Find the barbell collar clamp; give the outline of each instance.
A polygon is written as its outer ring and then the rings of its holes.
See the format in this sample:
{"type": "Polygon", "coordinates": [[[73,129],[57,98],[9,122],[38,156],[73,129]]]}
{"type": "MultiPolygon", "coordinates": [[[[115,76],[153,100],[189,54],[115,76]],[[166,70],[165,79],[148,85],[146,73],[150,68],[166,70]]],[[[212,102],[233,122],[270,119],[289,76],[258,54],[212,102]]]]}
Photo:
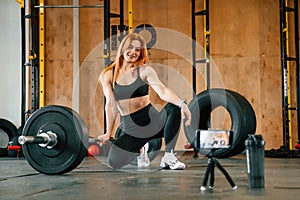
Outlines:
{"type": "Polygon", "coordinates": [[[23,145],[26,144],[40,144],[38,145],[42,147],[46,147],[49,149],[53,148],[58,142],[57,137],[57,135],[51,131],[49,131],[46,133],[42,132],[40,133],[36,136],[20,136],[18,139],[19,144],[23,145]]]}

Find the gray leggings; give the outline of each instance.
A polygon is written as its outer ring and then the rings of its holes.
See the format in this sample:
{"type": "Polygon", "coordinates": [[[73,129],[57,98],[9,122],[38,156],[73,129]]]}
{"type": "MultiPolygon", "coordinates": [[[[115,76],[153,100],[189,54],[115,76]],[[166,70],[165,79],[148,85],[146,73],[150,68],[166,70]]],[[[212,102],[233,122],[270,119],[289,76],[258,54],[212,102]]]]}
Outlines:
{"type": "Polygon", "coordinates": [[[175,147],[177,141],[180,128],[181,120],[181,113],[180,108],[170,103],[168,103],[160,112],[155,109],[151,104],[132,114],[121,117],[122,129],[122,134],[117,140],[113,142],[109,152],[108,159],[109,164],[113,168],[120,168],[132,162],[136,157],[139,153],[140,149],[150,140],[156,138],[160,138],[164,137],[165,142],[166,146],[166,151],[169,152],[175,147]]]}

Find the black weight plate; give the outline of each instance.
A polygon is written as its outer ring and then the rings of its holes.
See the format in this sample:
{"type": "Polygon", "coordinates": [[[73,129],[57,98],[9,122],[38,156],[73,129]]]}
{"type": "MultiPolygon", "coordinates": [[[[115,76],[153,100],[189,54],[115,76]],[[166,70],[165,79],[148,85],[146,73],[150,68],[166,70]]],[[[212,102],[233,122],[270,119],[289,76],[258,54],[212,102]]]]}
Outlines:
{"type": "Polygon", "coordinates": [[[0,156],[7,156],[7,148],[10,140],[15,136],[16,136],[17,130],[16,126],[11,122],[5,119],[0,119],[0,156]]]}
{"type": "Polygon", "coordinates": [[[57,135],[58,143],[52,148],[42,147],[38,144],[27,144],[23,145],[23,152],[27,161],[33,168],[42,173],[52,175],[57,174],[61,174],[69,172],[78,166],[86,155],[86,148],[88,144],[88,131],[84,122],[78,114],[70,108],[54,105],[50,105],[38,110],[29,118],[24,127],[22,134],[25,136],[36,136],[38,133],[51,131],[57,135]]]}

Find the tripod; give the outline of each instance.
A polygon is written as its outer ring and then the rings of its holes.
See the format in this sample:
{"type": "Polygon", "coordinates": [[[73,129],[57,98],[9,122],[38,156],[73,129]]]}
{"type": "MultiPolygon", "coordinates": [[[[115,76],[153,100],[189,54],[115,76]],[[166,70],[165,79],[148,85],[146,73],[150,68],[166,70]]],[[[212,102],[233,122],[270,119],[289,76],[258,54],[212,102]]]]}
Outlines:
{"type": "Polygon", "coordinates": [[[206,186],[208,181],[209,173],[210,175],[210,183],[209,188],[211,188],[212,189],[214,185],[214,170],[215,166],[217,166],[219,170],[223,173],[230,185],[231,185],[232,189],[237,189],[237,187],[233,181],[230,176],[227,172],[221,165],[214,156],[214,151],[217,149],[212,149],[210,153],[207,155],[208,159],[208,165],[205,173],[205,177],[204,177],[202,186],[200,188],[201,191],[205,191],[206,190],[206,186]]]}

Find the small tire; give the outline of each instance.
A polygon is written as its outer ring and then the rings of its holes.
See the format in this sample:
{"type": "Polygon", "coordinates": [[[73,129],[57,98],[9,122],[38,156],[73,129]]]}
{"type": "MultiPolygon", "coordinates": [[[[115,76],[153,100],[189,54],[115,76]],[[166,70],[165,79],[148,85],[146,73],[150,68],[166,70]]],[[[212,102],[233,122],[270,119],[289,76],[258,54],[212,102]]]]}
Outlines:
{"type": "Polygon", "coordinates": [[[17,132],[17,129],[15,125],[11,122],[5,119],[0,119],[0,155],[1,157],[5,157],[8,155],[8,151],[7,148],[9,144],[9,143],[14,136],[16,136],[17,132]]]}

